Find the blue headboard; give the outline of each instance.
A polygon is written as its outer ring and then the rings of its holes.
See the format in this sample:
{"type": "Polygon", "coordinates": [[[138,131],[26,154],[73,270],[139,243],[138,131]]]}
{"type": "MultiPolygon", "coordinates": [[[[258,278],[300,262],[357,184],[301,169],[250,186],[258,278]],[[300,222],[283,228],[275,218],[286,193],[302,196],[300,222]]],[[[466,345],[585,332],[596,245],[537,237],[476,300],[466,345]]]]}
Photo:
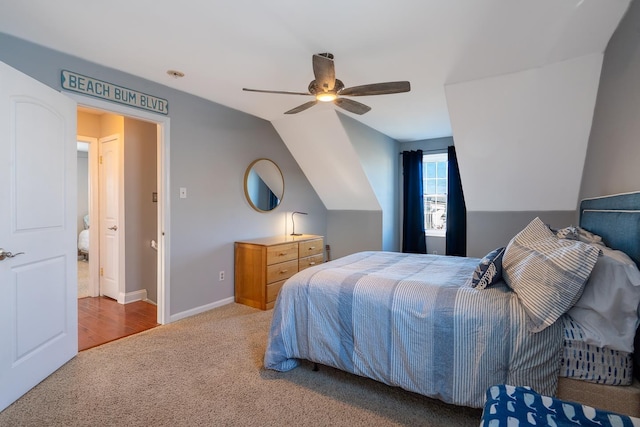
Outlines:
{"type": "MultiPolygon", "coordinates": [[[[635,192],[582,200],[580,207],[580,226],[602,237],[605,244],[611,248],[621,250],[631,257],[640,268],[640,192],[635,192]]],[[[637,328],[634,343],[634,376],[640,381],[640,327],[637,328]]]]}
{"type": "Polygon", "coordinates": [[[621,250],[631,257],[640,268],[640,192],[635,192],[588,199],[584,199],[580,205],[580,226],[585,229],[602,237],[605,244],[611,248],[621,250]]]}

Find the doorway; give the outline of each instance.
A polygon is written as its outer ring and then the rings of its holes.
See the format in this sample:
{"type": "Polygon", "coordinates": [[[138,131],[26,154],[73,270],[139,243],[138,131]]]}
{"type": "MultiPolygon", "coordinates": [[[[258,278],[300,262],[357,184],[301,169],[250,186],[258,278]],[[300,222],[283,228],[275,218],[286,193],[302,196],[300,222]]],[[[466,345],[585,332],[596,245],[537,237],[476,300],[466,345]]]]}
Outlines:
{"type": "MultiPolygon", "coordinates": [[[[147,149],[133,149],[131,161],[143,161],[153,166],[152,170],[142,174],[147,176],[147,187],[129,198],[129,206],[135,205],[138,199],[154,204],[153,210],[140,211],[140,207],[134,207],[134,221],[128,231],[123,218],[122,233],[131,244],[125,260],[123,250],[120,257],[124,268],[119,276],[119,282],[124,284],[117,301],[126,306],[133,301],[148,299],[157,304],[157,324],[169,323],[169,279],[168,268],[169,244],[168,209],[169,121],[168,117],[97,99],[90,98],[79,95],[69,95],[78,103],[78,126],[79,140],[89,143],[88,160],[89,165],[98,165],[101,138],[109,135],[122,134],[124,147],[127,142],[127,129],[136,129],[133,139],[138,138],[140,128],[147,129],[147,139],[152,139],[151,146],[147,145],[147,149]],[[125,131],[115,129],[96,131],[95,125],[81,127],[80,119],[81,112],[108,116],[107,122],[112,126],[115,120],[125,124],[125,131]],[[143,272],[136,270],[136,266],[148,264],[150,255],[154,264],[152,270],[143,272]],[[139,224],[143,222],[147,228],[146,235],[141,237],[139,224]],[[132,249],[144,247],[147,253],[141,254],[132,249]],[[133,272],[127,270],[126,265],[127,260],[133,268],[133,272]],[[136,216],[145,220],[135,224],[136,216]],[[140,280],[147,280],[145,287],[140,284],[140,280]],[[148,230],[150,223],[153,230],[148,230]]],[[[91,256],[100,252],[99,235],[90,239],[90,248],[88,258],[91,281],[89,285],[91,296],[96,297],[100,296],[100,267],[97,256],[91,256]]],[[[90,224],[92,215],[97,218],[100,207],[96,196],[99,192],[96,166],[94,171],[90,171],[89,198],[90,224]]],[[[129,167],[136,172],[134,177],[127,176],[127,191],[132,187],[132,183],[143,178],[139,167],[129,167]]],[[[99,232],[89,226],[90,236],[99,232]]],[[[127,212],[127,223],[131,220],[130,212],[127,212]]],[[[121,183],[126,180],[122,176],[121,183]]],[[[130,143],[132,137],[129,133],[130,143]]]]}
{"type": "Polygon", "coordinates": [[[90,224],[89,211],[90,190],[89,155],[89,147],[93,138],[83,137],[79,137],[77,141],[77,205],[76,224],[78,257],[77,261],[78,271],[78,298],[82,298],[91,296],[92,283],[90,283],[89,260],[89,228],[90,224]]]}
{"type": "Polygon", "coordinates": [[[79,351],[157,326],[158,264],[158,233],[157,158],[158,124],[100,110],[79,106],[77,115],[78,133],[78,299],[79,351]]]}

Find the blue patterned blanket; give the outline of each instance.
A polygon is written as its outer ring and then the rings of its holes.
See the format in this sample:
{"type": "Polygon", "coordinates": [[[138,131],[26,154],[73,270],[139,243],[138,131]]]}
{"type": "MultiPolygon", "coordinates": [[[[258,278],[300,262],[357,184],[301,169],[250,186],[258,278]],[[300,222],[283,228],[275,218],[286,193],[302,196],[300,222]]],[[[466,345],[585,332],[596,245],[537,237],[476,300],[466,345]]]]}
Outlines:
{"type": "Polygon", "coordinates": [[[521,427],[536,426],[561,426],[565,427],[576,426],[627,427],[640,426],[640,419],[593,408],[588,406],[562,400],[538,394],[529,387],[516,387],[509,385],[498,385],[490,387],[487,391],[487,400],[483,412],[480,427],[503,427],[517,426],[521,427]]]}
{"type": "Polygon", "coordinates": [[[560,322],[534,335],[526,330],[524,311],[514,293],[502,282],[489,289],[477,290],[468,285],[479,259],[384,252],[362,252],[304,270],[288,280],[281,290],[275,306],[264,362],[265,368],[284,371],[296,368],[299,359],[305,359],[455,404],[481,408],[484,404],[486,391],[491,385],[504,383],[532,386],[546,394],[555,394],[562,336],[560,322]]]}

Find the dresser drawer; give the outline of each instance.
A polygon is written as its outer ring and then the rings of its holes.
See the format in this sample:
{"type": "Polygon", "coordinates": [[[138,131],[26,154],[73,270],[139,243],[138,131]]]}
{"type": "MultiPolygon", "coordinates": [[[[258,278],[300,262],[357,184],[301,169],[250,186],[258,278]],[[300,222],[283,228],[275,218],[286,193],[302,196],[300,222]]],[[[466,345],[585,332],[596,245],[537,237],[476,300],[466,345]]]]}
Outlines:
{"type": "Polygon", "coordinates": [[[298,243],[290,243],[284,244],[271,246],[267,248],[267,265],[269,265],[291,260],[298,259],[298,243]]]}
{"type": "Polygon", "coordinates": [[[279,293],[286,280],[302,269],[322,262],[324,257],[323,236],[313,235],[302,235],[294,236],[283,234],[281,235],[243,241],[234,242],[235,262],[234,289],[236,302],[263,310],[272,309],[279,293]]]}
{"type": "Polygon", "coordinates": [[[313,240],[305,241],[299,243],[299,254],[300,258],[305,257],[312,255],[323,254],[323,239],[315,239],[313,240]]]}
{"type": "Polygon", "coordinates": [[[298,272],[298,260],[294,258],[294,260],[272,265],[267,266],[267,284],[286,279],[292,276],[298,272]]]}
{"type": "Polygon", "coordinates": [[[300,258],[299,263],[298,270],[301,271],[309,267],[323,263],[324,259],[324,258],[323,254],[319,254],[315,255],[303,258],[300,258]]]}
{"type": "Polygon", "coordinates": [[[273,302],[275,301],[280,290],[286,281],[286,279],[284,280],[278,281],[267,285],[267,295],[266,302],[268,303],[273,302]]]}

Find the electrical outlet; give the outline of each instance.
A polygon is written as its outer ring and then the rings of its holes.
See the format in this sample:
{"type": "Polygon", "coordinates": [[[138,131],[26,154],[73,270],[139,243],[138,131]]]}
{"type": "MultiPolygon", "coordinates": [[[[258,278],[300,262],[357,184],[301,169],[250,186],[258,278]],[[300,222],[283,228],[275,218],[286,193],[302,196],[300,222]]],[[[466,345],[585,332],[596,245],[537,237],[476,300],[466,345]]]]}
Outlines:
{"type": "Polygon", "coordinates": [[[224,281],[225,277],[225,273],[224,271],[220,271],[219,274],[219,281],[224,281]]]}

